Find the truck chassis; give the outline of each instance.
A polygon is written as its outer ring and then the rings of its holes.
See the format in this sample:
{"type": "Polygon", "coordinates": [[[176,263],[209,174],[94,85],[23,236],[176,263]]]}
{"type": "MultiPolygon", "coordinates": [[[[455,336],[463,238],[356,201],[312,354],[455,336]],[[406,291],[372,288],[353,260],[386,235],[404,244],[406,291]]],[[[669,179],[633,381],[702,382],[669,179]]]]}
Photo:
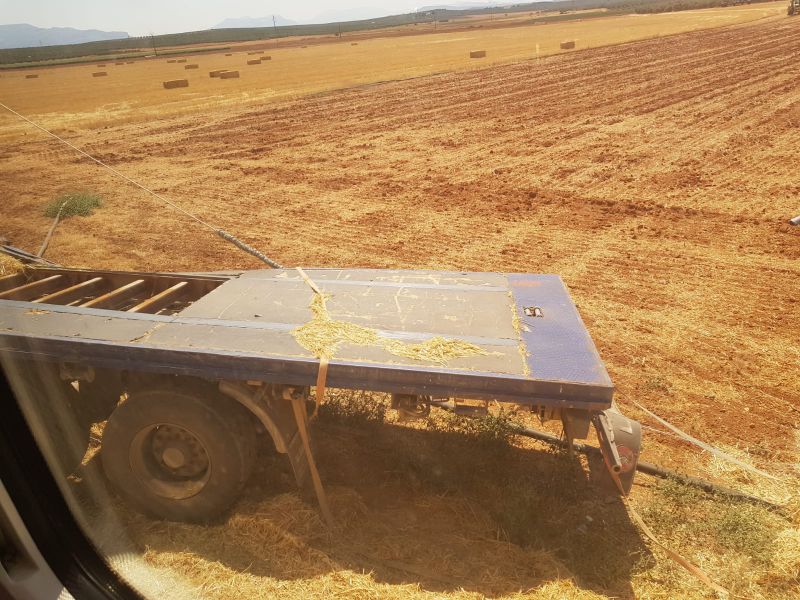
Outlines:
{"type": "MultiPolygon", "coordinates": [[[[622,494],[631,490],[641,439],[639,424],[621,415],[612,404],[614,387],[562,281],[555,275],[314,268],[305,272],[325,296],[335,318],[374,328],[387,338],[415,343],[438,337],[462,340],[486,350],[480,355],[455,358],[445,364],[395,356],[380,347],[344,343],[330,361],[321,381],[320,360],[297,343],[292,332],[312,318],[310,305],[314,292],[303,272],[289,269],[196,274],[119,272],[30,265],[21,273],[0,278],[0,359],[22,398],[53,416],[41,423],[56,440],[77,439],[74,452],[59,451],[64,472],[71,470],[84,449],[89,423],[106,420],[100,453],[107,479],[136,507],[156,517],[205,522],[220,515],[236,499],[255,461],[256,432],[267,433],[277,452],[287,455],[299,486],[308,489],[317,472],[306,434],[312,385],[392,393],[392,406],[408,417],[424,415],[432,404],[466,414],[481,412],[472,401],[495,401],[525,406],[544,419],[561,419],[566,439],[585,439],[594,424],[611,481],[622,494]]],[[[314,486],[324,510],[322,485],[314,486]]]]}

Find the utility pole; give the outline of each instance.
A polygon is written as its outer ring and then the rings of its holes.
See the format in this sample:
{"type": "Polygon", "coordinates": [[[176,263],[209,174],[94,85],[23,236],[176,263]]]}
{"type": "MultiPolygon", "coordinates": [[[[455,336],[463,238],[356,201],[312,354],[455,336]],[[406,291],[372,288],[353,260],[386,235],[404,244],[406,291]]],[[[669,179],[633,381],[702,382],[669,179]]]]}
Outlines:
{"type": "Polygon", "coordinates": [[[153,49],[154,55],[158,57],[155,39],[154,34],[153,36],[152,31],[150,34],[151,42],[153,49]]]}
{"type": "Polygon", "coordinates": [[[276,23],[275,15],[274,14],[272,15],[274,34],[275,32],[276,48],[278,44],[278,31],[276,23]]]}

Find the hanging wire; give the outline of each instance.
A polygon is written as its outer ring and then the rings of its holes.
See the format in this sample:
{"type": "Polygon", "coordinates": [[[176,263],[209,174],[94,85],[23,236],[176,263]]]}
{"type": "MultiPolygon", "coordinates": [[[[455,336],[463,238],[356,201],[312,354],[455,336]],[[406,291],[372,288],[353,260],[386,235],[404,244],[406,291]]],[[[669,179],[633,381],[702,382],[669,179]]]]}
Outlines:
{"type": "Polygon", "coordinates": [[[231,243],[240,249],[257,258],[273,268],[284,268],[280,264],[266,256],[261,252],[220,228],[215,227],[177,204],[141,184],[76,146],[70,142],[31,120],[0,101],[1,107],[48,135],[54,138],[122,179],[147,193],[213,232],[223,239],[231,243]]]}

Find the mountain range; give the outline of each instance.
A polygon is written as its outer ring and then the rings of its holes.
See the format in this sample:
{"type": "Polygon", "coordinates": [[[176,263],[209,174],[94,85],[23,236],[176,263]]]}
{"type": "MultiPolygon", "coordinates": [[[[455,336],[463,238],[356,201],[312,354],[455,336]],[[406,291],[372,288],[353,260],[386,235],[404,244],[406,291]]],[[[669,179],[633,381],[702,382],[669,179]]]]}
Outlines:
{"type": "Polygon", "coordinates": [[[70,44],[126,38],[130,37],[127,32],[117,31],[83,30],[65,27],[42,28],[27,24],[9,24],[0,26],[0,49],[70,44]]]}
{"type": "Polygon", "coordinates": [[[274,15],[274,23],[272,15],[265,17],[259,17],[255,18],[251,17],[227,18],[211,28],[214,29],[239,28],[268,27],[272,27],[273,25],[282,26],[287,26],[300,24],[298,22],[285,18],[280,15],[274,15]]]}
{"type": "MultiPolygon", "coordinates": [[[[358,8],[335,9],[328,9],[310,18],[294,21],[275,14],[275,24],[279,26],[284,25],[302,25],[331,23],[364,20],[388,16],[392,12],[378,7],[356,7],[358,8]]],[[[273,27],[272,15],[261,17],[250,17],[228,18],[216,25],[211,29],[264,27],[273,27]]]]}

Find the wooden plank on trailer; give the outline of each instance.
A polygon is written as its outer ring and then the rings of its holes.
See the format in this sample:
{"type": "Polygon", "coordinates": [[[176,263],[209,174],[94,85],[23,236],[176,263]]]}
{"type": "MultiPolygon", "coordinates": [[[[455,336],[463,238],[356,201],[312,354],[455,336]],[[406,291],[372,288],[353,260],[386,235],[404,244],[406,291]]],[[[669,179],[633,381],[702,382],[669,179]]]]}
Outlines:
{"type": "Polygon", "coordinates": [[[63,275],[55,275],[25,284],[0,293],[0,299],[15,300],[30,300],[44,294],[56,289],[63,280],[63,275]]]}
{"type": "Polygon", "coordinates": [[[38,299],[32,301],[35,303],[45,303],[68,304],[96,290],[105,279],[102,277],[96,277],[50,294],[38,299]]]}
{"type": "Polygon", "coordinates": [[[136,313],[142,312],[153,313],[157,312],[172,303],[188,290],[189,281],[182,281],[129,309],[127,312],[136,313]]]}
{"type": "Polygon", "coordinates": [[[80,305],[85,308],[95,308],[110,309],[129,299],[142,290],[145,285],[145,279],[138,279],[115,289],[103,295],[80,305]]]}
{"type": "Polygon", "coordinates": [[[19,286],[27,281],[26,276],[22,273],[18,273],[16,274],[8,275],[0,278],[0,291],[5,291],[19,286]]]}

